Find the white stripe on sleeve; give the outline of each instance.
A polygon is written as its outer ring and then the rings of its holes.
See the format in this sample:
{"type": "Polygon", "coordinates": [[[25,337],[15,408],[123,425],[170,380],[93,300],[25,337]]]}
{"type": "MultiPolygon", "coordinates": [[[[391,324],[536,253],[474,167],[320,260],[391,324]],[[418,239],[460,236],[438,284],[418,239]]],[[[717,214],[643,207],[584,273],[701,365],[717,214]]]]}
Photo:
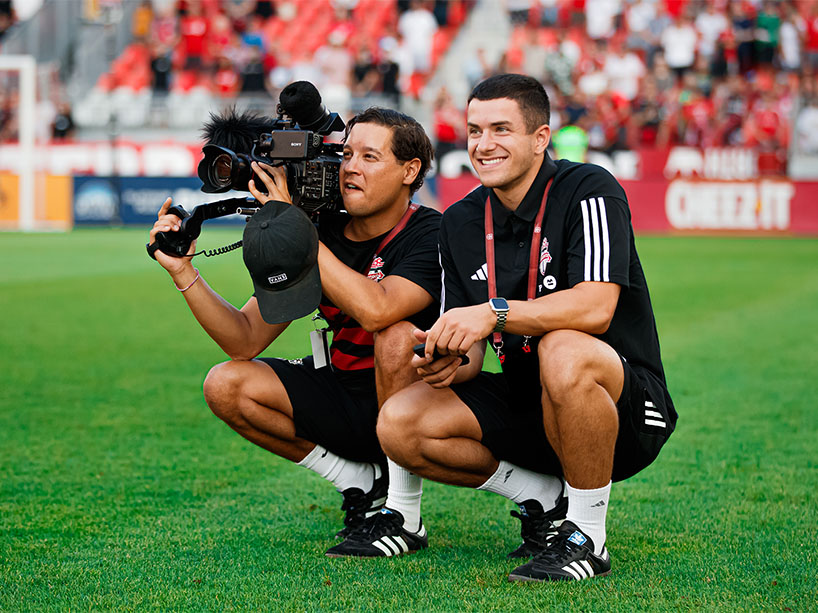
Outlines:
{"type": "Polygon", "coordinates": [[[584,246],[585,257],[584,264],[584,280],[590,280],[591,274],[591,240],[588,213],[588,204],[586,200],[580,202],[583,218],[584,246]]]}
{"type": "Polygon", "coordinates": [[[586,280],[601,281],[600,266],[601,253],[600,242],[600,235],[598,215],[599,215],[596,198],[591,198],[590,201],[591,222],[593,243],[593,278],[586,280]]]}
{"type": "Polygon", "coordinates": [[[600,216],[603,250],[602,275],[602,281],[608,282],[610,281],[609,272],[610,266],[609,262],[610,256],[610,252],[609,235],[607,219],[607,212],[604,200],[601,196],[598,200],[600,216]]]}
{"type": "Polygon", "coordinates": [[[610,240],[606,206],[603,197],[582,200],[580,204],[583,217],[583,226],[585,255],[584,264],[584,281],[610,281],[610,240]]]}

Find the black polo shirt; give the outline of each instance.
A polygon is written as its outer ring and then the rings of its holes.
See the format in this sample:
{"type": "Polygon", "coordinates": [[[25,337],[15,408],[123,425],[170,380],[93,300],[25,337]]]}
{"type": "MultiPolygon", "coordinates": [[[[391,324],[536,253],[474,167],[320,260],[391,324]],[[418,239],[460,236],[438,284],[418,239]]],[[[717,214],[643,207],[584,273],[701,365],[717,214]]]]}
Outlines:
{"type": "MultiPolygon", "coordinates": [[[[530,251],[534,223],[548,179],[554,178],[545,209],[536,293],[538,297],[570,288],[583,281],[613,282],[621,286],[620,296],[609,330],[597,337],[609,344],[632,365],[645,367],[665,382],[656,327],[646,281],[635,247],[629,208],[624,190],[610,173],[596,165],[559,160],[555,162],[546,155],[538,175],[518,208],[512,212],[505,208],[491,189],[480,186],[445,211],[440,231],[440,254],[444,275],[442,310],[488,302],[488,290],[484,221],[486,197],[490,195],[494,225],[497,295],[510,300],[526,300],[530,251]]],[[[536,349],[538,338],[531,338],[529,354],[522,350],[523,340],[521,336],[504,333],[504,372],[532,376],[537,366],[536,349]]]]}

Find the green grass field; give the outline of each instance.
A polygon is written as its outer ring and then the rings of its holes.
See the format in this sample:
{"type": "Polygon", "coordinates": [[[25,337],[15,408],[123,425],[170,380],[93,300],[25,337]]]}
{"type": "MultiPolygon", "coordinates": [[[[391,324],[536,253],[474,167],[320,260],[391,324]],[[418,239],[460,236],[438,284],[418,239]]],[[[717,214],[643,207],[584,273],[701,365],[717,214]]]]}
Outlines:
{"type": "MultiPolygon", "coordinates": [[[[166,274],[144,254],[145,230],[85,230],[63,235],[0,234],[0,611],[86,610],[477,611],[563,610],[568,611],[805,611],[818,609],[818,540],[816,536],[818,472],[818,240],[640,237],[638,246],[652,292],[669,383],[680,417],[678,428],[654,465],[613,489],[607,527],[614,571],[609,577],[573,584],[508,584],[506,574],[516,565],[503,556],[517,544],[519,523],[508,515],[512,503],[492,494],[426,483],[423,514],[430,534],[430,549],[401,559],[361,560],[328,559],[323,556],[341,522],[340,496],[317,476],[248,444],[211,414],[200,393],[207,369],[226,358],[197,325],[166,274]]],[[[239,252],[197,262],[204,277],[227,299],[240,306],[252,289],[239,252]]],[[[292,326],[269,354],[294,358],[308,352],[307,322],[292,326]]],[[[206,248],[236,240],[237,230],[206,230],[206,248]]]]}

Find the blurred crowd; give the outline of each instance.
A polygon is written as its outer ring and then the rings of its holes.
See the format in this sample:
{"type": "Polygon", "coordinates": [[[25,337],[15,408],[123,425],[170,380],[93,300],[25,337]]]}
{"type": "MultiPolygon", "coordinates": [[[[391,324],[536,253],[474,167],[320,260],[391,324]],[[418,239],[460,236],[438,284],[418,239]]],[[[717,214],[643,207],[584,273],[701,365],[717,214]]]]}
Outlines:
{"type": "MultiPolygon", "coordinates": [[[[750,146],[769,154],[770,164],[783,163],[793,137],[801,151],[818,154],[818,0],[503,0],[513,31],[499,60],[482,48],[463,60],[462,70],[471,85],[497,72],[524,72],[542,80],[551,98],[553,139],[573,154],[587,148],[605,152],[659,146],[750,146]]],[[[403,96],[420,97],[435,67],[475,4],[472,0],[142,0],[131,19],[133,40],[93,89],[106,93],[122,91],[126,100],[143,91],[151,97],[198,92],[229,103],[234,97],[259,95],[274,100],[283,86],[296,79],[315,82],[329,108],[345,114],[372,102],[398,107],[403,96]]],[[[434,134],[439,154],[464,146],[464,101],[455,101],[444,87],[434,97],[434,134]]],[[[0,16],[10,3],[0,0],[0,16]]]]}
{"type": "Polygon", "coordinates": [[[816,69],[818,65],[818,2],[756,0],[634,0],[630,2],[615,0],[547,0],[531,1],[509,0],[508,7],[516,27],[509,49],[496,70],[521,70],[541,78],[549,91],[555,111],[552,126],[556,133],[562,126],[578,127],[586,133],[590,147],[602,151],[666,145],[723,146],[743,145],[784,156],[793,132],[793,112],[798,109],[805,116],[813,113],[816,105],[816,69]]]}
{"type": "Polygon", "coordinates": [[[154,92],[183,91],[202,87],[218,97],[231,98],[238,94],[269,93],[275,96],[282,87],[293,80],[310,80],[339,109],[350,107],[350,98],[379,94],[396,104],[405,93],[416,95],[467,12],[468,0],[407,1],[357,0],[144,0],[133,17],[133,43],[102,80],[101,87],[112,88],[125,84],[136,90],[149,85],[154,92]]]}
{"type": "MultiPolygon", "coordinates": [[[[770,172],[783,172],[788,147],[794,134],[800,151],[818,154],[818,91],[815,71],[818,67],[818,2],[776,0],[505,0],[514,29],[509,45],[499,61],[491,65],[480,50],[463,67],[472,83],[500,72],[525,72],[543,81],[552,102],[552,130],[558,157],[563,143],[566,153],[580,157],[587,148],[608,153],[623,150],[674,145],[708,146],[747,146],[757,148],[770,172]]],[[[452,141],[448,148],[464,145],[454,128],[464,122],[444,90],[438,98],[435,131],[452,141]]]]}

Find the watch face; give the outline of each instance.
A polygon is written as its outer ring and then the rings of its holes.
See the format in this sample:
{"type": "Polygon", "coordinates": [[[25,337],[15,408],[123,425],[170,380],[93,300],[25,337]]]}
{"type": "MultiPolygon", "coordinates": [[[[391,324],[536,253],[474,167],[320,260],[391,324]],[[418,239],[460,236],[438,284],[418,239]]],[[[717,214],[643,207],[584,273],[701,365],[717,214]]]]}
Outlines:
{"type": "Polygon", "coordinates": [[[498,298],[490,298],[490,304],[491,308],[495,311],[509,311],[509,306],[507,302],[504,298],[498,298]]]}

